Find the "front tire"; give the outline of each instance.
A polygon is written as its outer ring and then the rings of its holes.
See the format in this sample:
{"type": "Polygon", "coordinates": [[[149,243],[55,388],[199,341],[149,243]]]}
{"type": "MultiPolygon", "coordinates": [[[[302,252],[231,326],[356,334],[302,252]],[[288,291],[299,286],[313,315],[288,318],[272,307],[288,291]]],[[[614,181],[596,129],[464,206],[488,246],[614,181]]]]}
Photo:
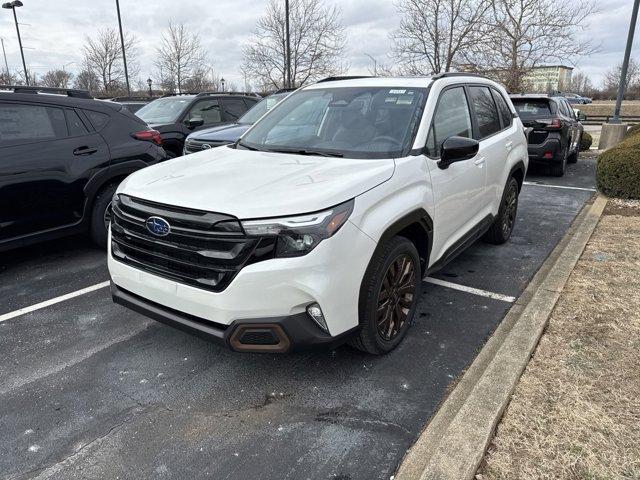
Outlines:
{"type": "Polygon", "coordinates": [[[498,214],[490,228],[484,235],[483,240],[492,244],[502,244],[508,241],[512,233],[514,227],[517,213],[519,189],[518,182],[511,176],[505,188],[505,189],[498,214]]]}
{"type": "Polygon", "coordinates": [[[406,238],[398,236],[393,238],[376,251],[365,274],[361,288],[359,302],[359,318],[361,327],[359,333],[348,342],[353,347],[368,353],[378,355],[388,353],[399,345],[405,336],[415,313],[419,294],[422,275],[419,255],[413,243],[406,238]]]}
{"type": "Polygon", "coordinates": [[[107,249],[108,227],[111,215],[111,201],[118,184],[110,184],[105,187],[99,192],[94,201],[91,216],[91,224],[90,231],[92,239],[96,245],[103,249],[107,249]]]}

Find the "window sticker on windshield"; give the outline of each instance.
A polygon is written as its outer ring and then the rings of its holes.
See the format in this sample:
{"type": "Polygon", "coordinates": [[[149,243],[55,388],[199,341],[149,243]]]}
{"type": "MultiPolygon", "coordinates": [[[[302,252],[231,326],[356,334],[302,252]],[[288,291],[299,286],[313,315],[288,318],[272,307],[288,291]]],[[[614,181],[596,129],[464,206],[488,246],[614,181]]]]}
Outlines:
{"type": "Polygon", "coordinates": [[[398,99],[396,103],[399,104],[408,105],[412,104],[413,98],[411,97],[406,96],[398,98],[398,99]]]}
{"type": "Polygon", "coordinates": [[[397,97],[386,97],[385,99],[385,103],[396,103],[397,101],[397,97]]]}
{"type": "Polygon", "coordinates": [[[389,92],[389,94],[403,94],[407,91],[403,89],[402,90],[396,89],[395,89],[391,89],[389,92]]]}

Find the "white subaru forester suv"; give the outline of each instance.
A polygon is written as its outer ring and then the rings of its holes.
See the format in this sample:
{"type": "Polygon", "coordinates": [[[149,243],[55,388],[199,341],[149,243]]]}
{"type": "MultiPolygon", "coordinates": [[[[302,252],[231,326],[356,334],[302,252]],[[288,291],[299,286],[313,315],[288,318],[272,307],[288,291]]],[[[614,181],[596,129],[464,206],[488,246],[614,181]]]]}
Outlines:
{"type": "Polygon", "coordinates": [[[169,325],[222,342],[236,351],[285,352],[316,346],[334,346],[343,342],[377,355],[396,348],[406,334],[417,307],[423,277],[441,267],[481,236],[495,245],[508,240],[514,226],[519,193],[528,165],[526,134],[503,87],[484,77],[445,73],[432,78],[332,78],[298,90],[261,118],[237,143],[178,158],[136,172],[121,183],[114,197],[108,260],[114,301],[169,325]]]}

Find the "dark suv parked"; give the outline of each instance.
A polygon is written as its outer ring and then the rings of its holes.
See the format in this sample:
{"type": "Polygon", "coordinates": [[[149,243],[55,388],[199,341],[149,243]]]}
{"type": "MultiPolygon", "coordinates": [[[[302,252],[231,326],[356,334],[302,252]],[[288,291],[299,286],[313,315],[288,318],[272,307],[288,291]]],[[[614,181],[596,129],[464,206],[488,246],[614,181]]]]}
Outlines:
{"type": "MultiPolygon", "coordinates": [[[[583,132],[583,127],[578,116],[564,97],[551,97],[540,94],[530,94],[526,95],[511,95],[511,99],[525,127],[531,128],[528,138],[528,152],[530,162],[546,166],[554,176],[564,176],[567,163],[575,163],[578,159],[580,142],[583,132]]],[[[581,120],[587,117],[581,116],[581,120]]]]}
{"type": "Polygon", "coordinates": [[[227,124],[204,129],[200,131],[190,134],[186,139],[183,153],[186,155],[210,148],[234,143],[259,119],[269,110],[287,96],[295,89],[283,89],[262,99],[235,122],[227,124]]]}
{"type": "Polygon", "coordinates": [[[260,99],[258,95],[230,92],[225,93],[213,92],[205,92],[197,94],[186,94],[168,95],[154,101],[139,110],[136,114],[153,128],[159,131],[163,140],[163,145],[169,156],[178,156],[182,155],[185,139],[191,132],[214,126],[236,122],[246,111],[257,103],[260,99]]]}
{"type": "Polygon", "coordinates": [[[87,91],[34,87],[0,86],[0,251],[38,241],[89,230],[96,244],[106,247],[107,233],[106,223],[109,219],[111,199],[119,182],[132,172],[167,158],[158,132],[151,129],[141,120],[117,103],[92,99],[87,91]]]}

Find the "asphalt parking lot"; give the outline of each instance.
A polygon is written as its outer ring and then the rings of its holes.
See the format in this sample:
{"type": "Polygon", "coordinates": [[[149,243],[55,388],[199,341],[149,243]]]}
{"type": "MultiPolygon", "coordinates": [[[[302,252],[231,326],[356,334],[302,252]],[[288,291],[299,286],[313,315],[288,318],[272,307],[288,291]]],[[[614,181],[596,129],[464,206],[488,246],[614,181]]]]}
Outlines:
{"type": "Polygon", "coordinates": [[[0,254],[0,477],[5,478],[78,478],[351,479],[388,479],[435,410],[452,384],[470,362],[594,192],[595,159],[582,159],[562,178],[552,178],[531,171],[521,194],[518,222],[511,241],[502,247],[478,243],[424,284],[422,299],[413,325],[403,345],[385,357],[371,357],[342,346],[334,351],[319,351],[288,355],[238,354],[144,318],[111,302],[108,288],[99,288],[108,278],[105,255],[80,236],[0,254]],[[96,289],[27,313],[33,305],[95,285],[96,289]]]}

